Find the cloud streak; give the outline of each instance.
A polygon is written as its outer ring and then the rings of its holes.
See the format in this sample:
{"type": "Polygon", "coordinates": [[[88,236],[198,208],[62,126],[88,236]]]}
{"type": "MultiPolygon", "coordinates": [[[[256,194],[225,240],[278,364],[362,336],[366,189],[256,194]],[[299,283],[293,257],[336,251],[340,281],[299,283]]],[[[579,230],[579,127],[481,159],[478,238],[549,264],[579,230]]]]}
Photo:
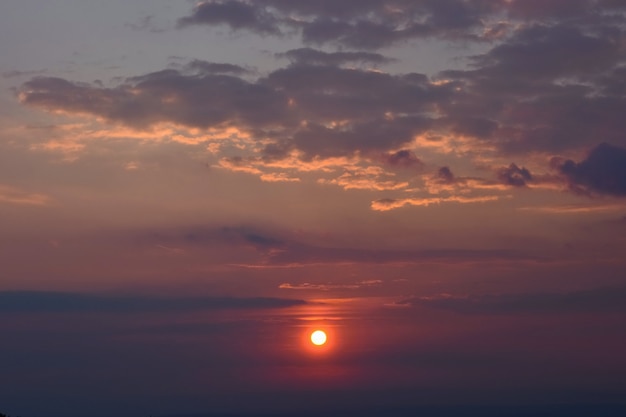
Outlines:
{"type": "Polygon", "coordinates": [[[286,308],[306,304],[304,300],[274,298],[194,297],[175,298],[171,297],[135,296],[123,296],[37,291],[0,291],[0,313],[125,313],[186,312],[210,310],[286,308]]]}
{"type": "Polygon", "coordinates": [[[14,187],[0,184],[0,203],[15,205],[36,206],[46,206],[50,204],[52,200],[48,195],[37,193],[32,193],[21,190],[14,187]]]}
{"type": "Polygon", "coordinates": [[[452,196],[448,197],[427,197],[421,198],[417,197],[413,198],[393,199],[383,199],[374,201],[370,204],[373,211],[388,211],[398,209],[406,206],[425,207],[432,205],[438,205],[444,203],[457,203],[461,204],[482,203],[490,202],[499,200],[500,196],[477,196],[473,197],[457,196],[452,196]]]}
{"type": "Polygon", "coordinates": [[[563,293],[490,295],[459,297],[449,296],[424,297],[411,299],[400,302],[400,304],[418,305],[433,308],[449,310],[463,314],[476,314],[499,315],[527,313],[534,314],[585,313],[626,313],[626,288],[601,288],[591,290],[563,293]]]}

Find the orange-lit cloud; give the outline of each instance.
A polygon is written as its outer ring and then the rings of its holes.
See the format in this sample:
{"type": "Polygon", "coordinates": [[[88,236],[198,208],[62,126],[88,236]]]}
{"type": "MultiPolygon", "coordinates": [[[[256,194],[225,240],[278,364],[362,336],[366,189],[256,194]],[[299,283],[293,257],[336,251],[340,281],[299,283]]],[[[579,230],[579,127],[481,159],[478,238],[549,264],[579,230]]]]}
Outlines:
{"type": "Polygon", "coordinates": [[[614,204],[610,204],[608,205],[591,205],[587,206],[583,205],[560,205],[546,206],[524,207],[520,207],[516,210],[544,213],[549,214],[590,214],[602,212],[618,211],[626,209],[626,205],[614,204]]]}
{"type": "Polygon", "coordinates": [[[363,168],[356,167],[345,172],[339,177],[332,179],[318,179],[319,184],[330,184],[339,186],[346,190],[372,190],[376,191],[393,190],[400,190],[409,186],[409,182],[403,181],[396,181],[391,178],[395,175],[385,172],[382,168],[375,166],[370,166],[363,168]]]}
{"type": "Polygon", "coordinates": [[[283,283],[279,285],[279,289],[297,290],[320,291],[343,290],[349,290],[360,289],[360,288],[377,286],[381,285],[383,281],[379,280],[366,280],[358,282],[341,284],[337,283],[303,283],[299,284],[283,283]]]}
{"type": "Polygon", "coordinates": [[[28,192],[14,187],[0,184],[0,203],[18,205],[41,206],[45,206],[50,204],[52,200],[48,195],[28,192]]]}
{"type": "Polygon", "coordinates": [[[407,206],[427,207],[431,205],[436,205],[444,203],[458,203],[462,204],[477,203],[484,203],[499,200],[501,196],[481,196],[475,197],[453,196],[448,197],[435,197],[415,198],[393,199],[383,199],[374,201],[370,204],[373,211],[388,211],[401,208],[407,206]]]}

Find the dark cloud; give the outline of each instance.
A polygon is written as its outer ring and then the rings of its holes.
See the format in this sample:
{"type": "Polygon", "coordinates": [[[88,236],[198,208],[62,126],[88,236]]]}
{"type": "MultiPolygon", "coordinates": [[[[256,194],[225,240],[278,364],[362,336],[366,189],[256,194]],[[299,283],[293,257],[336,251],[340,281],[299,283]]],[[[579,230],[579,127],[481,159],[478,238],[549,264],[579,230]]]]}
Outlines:
{"type": "Polygon", "coordinates": [[[536,260],[536,258],[514,251],[496,249],[492,250],[449,249],[431,250],[372,250],[351,248],[329,247],[318,247],[292,242],[281,250],[269,252],[266,261],[266,265],[295,265],[355,263],[362,264],[380,264],[442,262],[486,262],[504,260],[516,261],[536,260]]]}
{"type": "Polygon", "coordinates": [[[114,122],[119,122],[136,127],[146,127],[162,122],[169,122],[196,127],[206,127],[223,125],[264,126],[276,123],[285,124],[289,120],[287,99],[278,91],[257,83],[251,83],[231,75],[212,74],[186,75],[176,70],[170,69],[128,79],[126,83],[114,88],[107,88],[75,83],[59,78],[36,78],[22,85],[19,95],[24,104],[40,107],[49,110],[62,110],[73,113],[95,115],[114,122]]]}
{"type": "Polygon", "coordinates": [[[423,166],[423,164],[412,151],[404,149],[390,154],[386,155],[385,162],[389,165],[394,166],[411,168],[414,167],[419,167],[423,166]]]}
{"type": "Polygon", "coordinates": [[[155,16],[151,15],[147,15],[135,22],[127,23],[126,22],[125,26],[133,30],[138,31],[148,31],[154,33],[162,33],[166,31],[166,29],[159,27],[154,21],[155,16]]]}
{"type": "MultiPolygon", "coordinates": [[[[18,93],[22,103],[55,111],[93,115],[142,129],[164,122],[203,128],[235,127],[255,138],[270,139],[261,150],[261,161],[273,161],[291,156],[296,150],[305,159],[361,155],[371,159],[408,147],[417,135],[427,133],[468,137],[508,156],[539,152],[552,153],[595,146],[599,140],[626,146],[626,119],[622,114],[626,104],[624,40],[626,17],[619,2],[582,0],[568,2],[561,0],[531,1],[402,0],[288,1],[277,0],[239,1],[204,1],[180,24],[225,24],[236,30],[244,29],[262,33],[297,32],[312,43],[331,43],[368,49],[422,36],[452,39],[477,39],[494,24],[508,18],[506,34],[492,39],[494,45],[481,54],[470,58],[468,69],[440,72],[435,82],[422,74],[399,74],[344,67],[351,64],[378,65],[389,61],[383,54],[360,51],[327,52],[308,48],[294,49],[278,55],[291,60],[291,64],[251,81],[251,72],[241,66],[195,60],[187,65],[130,78],[113,88],[81,84],[58,78],[40,77],[23,84],[18,93]]],[[[531,180],[524,169],[508,167],[497,172],[500,181],[511,186],[520,186],[531,180]]]]}
{"type": "MultiPolygon", "coordinates": [[[[624,60],[623,46],[625,37],[623,27],[626,18],[621,14],[612,21],[606,21],[595,12],[591,5],[580,10],[590,10],[575,19],[553,18],[520,26],[511,36],[498,43],[486,53],[470,58],[473,69],[442,72],[439,76],[456,85],[460,92],[453,101],[443,101],[441,105],[447,117],[440,120],[441,124],[456,133],[474,137],[487,142],[506,153],[525,153],[529,151],[542,151],[555,152],[595,144],[599,139],[623,144],[626,122],[620,114],[626,103],[621,77],[624,60]]],[[[529,10],[545,3],[557,7],[557,2],[528,2],[529,10]]],[[[560,7],[571,7],[563,1],[560,7]]]]}
{"type": "Polygon", "coordinates": [[[532,181],[533,178],[529,170],[523,167],[519,168],[516,164],[512,163],[509,167],[500,168],[497,172],[497,177],[503,184],[512,186],[517,187],[521,187],[525,186],[527,182],[532,181]]]}
{"type": "Polygon", "coordinates": [[[499,125],[492,120],[479,117],[467,117],[459,116],[448,120],[451,126],[451,130],[455,133],[463,135],[481,138],[490,138],[499,125]]]}
{"type": "Polygon", "coordinates": [[[502,260],[537,260],[538,258],[517,251],[498,249],[479,250],[460,248],[449,248],[433,250],[386,250],[345,247],[330,243],[326,246],[316,243],[312,245],[307,237],[269,229],[265,227],[244,226],[204,227],[199,226],[178,230],[147,232],[139,235],[137,241],[143,244],[153,245],[157,244],[187,247],[185,246],[208,247],[212,245],[229,245],[253,248],[259,255],[259,266],[271,266],[350,263],[368,263],[375,264],[437,262],[443,261],[482,262],[502,260]]]}
{"type": "Polygon", "coordinates": [[[122,296],[34,291],[2,291],[0,295],[0,313],[92,313],[96,312],[111,313],[177,312],[224,309],[249,309],[282,308],[306,304],[303,300],[272,298],[242,298],[220,297],[195,297],[175,298],[144,296],[122,296]]]}
{"type": "Polygon", "coordinates": [[[479,67],[484,75],[505,75],[513,79],[520,78],[535,82],[542,79],[552,79],[560,77],[587,75],[596,71],[601,71],[617,63],[623,59],[623,55],[620,32],[605,31],[600,33],[590,33],[581,26],[558,25],[533,25],[516,32],[512,38],[501,44],[496,46],[486,54],[474,58],[474,64],[479,67]]]}
{"type": "Polygon", "coordinates": [[[194,73],[215,74],[227,74],[242,75],[250,72],[248,70],[240,66],[227,63],[217,63],[194,59],[184,67],[194,73]]]}
{"type": "Polygon", "coordinates": [[[222,244],[251,246],[261,251],[271,251],[282,248],[288,244],[288,239],[279,236],[277,233],[268,233],[261,228],[250,226],[235,226],[209,227],[198,226],[186,228],[181,230],[154,232],[146,232],[139,235],[137,240],[141,243],[179,245],[177,244],[200,245],[222,244]]]}
{"type": "Polygon", "coordinates": [[[533,177],[529,170],[523,167],[519,167],[513,163],[507,167],[502,167],[494,170],[498,182],[491,179],[487,179],[479,177],[473,177],[455,176],[449,167],[441,167],[432,178],[433,183],[444,186],[456,184],[469,190],[473,187],[494,187],[500,184],[512,187],[522,187],[526,186],[528,182],[541,181],[547,182],[553,179],[545,177],[537,178],[533,177]]]}
{"type": "Polygon", "coordinates": [[[513,1],[495,0],[351,0],[334,1],[274,0],[211,0],[200,4],[189,16],[180,19],[180,25],[199,24],[213,25],[226,24],[234,30],[244,29],[263,34],[272,33],[277,34],[290,32],[284,29],[297,29],[305,43],[316,44],[333,43],[344,47],[374,49],[416,38],[436,37],[451,40],[489,41],[504,37],[510,25],[501,23],[507,18],[523,25],[534,22],[541,23],[562,20],[593,23],[611,16],[621,17],[622,3],[614,0],[517,0],[513,1]]]}
{"type": "Polygon", "coordinates": [[[6,71],[1,74],[3,78],[8,78],[27,77],[27,76],[31,77],[33,76],[42,74],[46,72],[46,70],[38,70],[26,71],[13,70],[9,71],[6,71]]]}
{"type": "Polygon", "coordinates": [[[360,150],[366,154],[373,151],[382,151],[408,143],[417,134],[425,131],[429,125],[428,119],[420,118],[408,118],[401,122],[390,122],[383,120],[375,120],[354,125],[347,129],[341,130],[332,129],[319,125],[311,125],[297,132],[294,137],[294,144],[305,153],[305,158],[320,157],[327,157],[351,155],[360,150]]]}
{"type": "Polygon", "coordinates": [[[553,165],[567,180],[573,190],[586,193],[594,193],[610,195],[622,197],[626,196],[626,149],[614,146],[606,143],[602,143],[590,151],[586,159],[580,162],[576,162],[572,160],[565,160],[556,158],[551,161],[553,165]]]}
{"type": "Polygon", "coordinates": [[[180,27],[195,24],[217,25],[226,24],[234,30],[244,29],[263,34],[272,33],[277,34],[286,32],[282,28],[295,28],[300,30],[303,42],[316,44],[333,43],[344,46],[371,49],[379,48],[414,38],[435,36],[445,38],[480,39],[485,18],[501,9],[500,1],[432,0],[411,1],[407,0],[344,0],[340,2],[322,1],[315,2],[271,0],[243,1],[207,1],[196,7],[191,15],[179,20],[180,27]]]}
{"type": "Polygon", "coordinates": [[[251,3],[233,0],[228,0],[224,1],[207,1],[199,4],[194,8],[193,13],[189,16],[179,19],[178,23],[180,27],[192,25],[218,25],[223,24],[228,26],[234,30],[246,29],[265,34],[280,34],[279,30],[275,25],[273,17],[265,12],[263,8],[251,3]]]}
{"type": "Polygon", "coordinates": [[[446,166],[447,167],[441,167],[438,171],[436,177],[436,179],[440,182],[445,184],[449,184],[454,183],[455,179],[455,177],[453,173],[450,169],[450,168],[446,166]]]}
{"type": "Polygon", "coordinates": [[[512,0],[509,6],[509,14],[514,17],[518,17],[526,19],[542,19],[571,17],[583,14],[593,10],[597,2],[588,0],[512,0]]]}
{"type": "MultiPolygon", "coordinates": [[[[129,78],[116,87],[108,88],[49,77],[34,78],[20,87],[18,94],[22,103],[54,111],[93,115],[137,128],[147,128],[163,122],[203,128],[232,126],[259,136],[272,136],[278,145],[267,149],[269,157],[277,157],[275,150],[299,149],[308,156],[350,155],[358,151],[365,154],[399,148],[431,125],[431,115],[436,103],[447,100],[455,94],[450,87],[430,83],[427,77],[420,74],[395,75],[367,70],[303,64],[277,70],[254,82],[237,76],[246,69],[233,65],[193,61],[180,70],[169,69],[129,78]],[[333,126],[338,120],[344,122],[339,126],[333,126]]],[[[351,55],[330,55],[324,55],[331,60],[362,59],[351,55]]]]}
{"type": "Polygon", "coordinates": [[[509,314],[530,313],[534,314],[581,313],[601,313],[626,312],[626,288],[603,288],[597,289],[559,294],[555,293],[537,294],[523,294],[491,295],[460,297],[444,296],[416,298],[400,302],[400,304],[409,304],[449,310],[464,314],[509,314]]]}
{"type": "Polygon", "coordinates": [[[374,64],[383,64],[393,61],[390,59],[380,54],[368,52],[334,52],[330,53],[310,48],[300,48],[287,51],[288,52],[277,54],[277,57],[283,57],[288,59],[295,65],[317,65],[338,66],[349,63],[374,64]]]}
{"type": "Polygon", "coordinates": [[[400,39],[411,37],[404,31],[396,31],[393,27],[375,22],[361,21],[354,23],[341,22],[327,19],[317,19],[304,26],[302,36],[304,42],[310,44],[322,44],[333,42],[353,48],[364,49],[377,49],[391,44],[400,39]]]}

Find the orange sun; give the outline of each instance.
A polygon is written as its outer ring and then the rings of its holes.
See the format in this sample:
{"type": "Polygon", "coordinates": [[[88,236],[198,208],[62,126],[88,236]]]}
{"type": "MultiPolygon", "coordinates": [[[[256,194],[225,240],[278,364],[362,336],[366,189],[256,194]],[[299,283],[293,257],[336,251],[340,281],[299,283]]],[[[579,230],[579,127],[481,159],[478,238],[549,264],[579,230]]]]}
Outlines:
{"type": "Polygon", "coordinates": [[[327,340],[327,336],[325,332],[321,330],[317,330],[313,332],[312,331],[310,338],[311,342],[315,345],[317,346],[321,346],[325,344],[327,340]]]}

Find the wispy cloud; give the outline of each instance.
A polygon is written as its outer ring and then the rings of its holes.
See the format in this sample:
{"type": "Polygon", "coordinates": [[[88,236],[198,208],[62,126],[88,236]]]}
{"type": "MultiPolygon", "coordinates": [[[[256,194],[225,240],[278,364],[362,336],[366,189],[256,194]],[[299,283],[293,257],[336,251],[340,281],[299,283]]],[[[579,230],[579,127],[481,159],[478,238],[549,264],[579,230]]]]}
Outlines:
{"type": "Polygon", "coordinates": [[[431,205],[436,205],[444,203],[457,203],[461,204],[484,203],[499,200],[501,196],[478,196],[474,197],[456,196],[451,196],[447,197],[429,197],[421,198],[417,197],[413,198],[393,199],[383,199],[374,201],[370,204],[373,211],[388,211],[401,208],[406,206],[427,207],[431,205]]]}
{"type": "Polygon", "coordinates": [[[464,314],[508,314],[531,313],[535,314],[558,313],[594,312],[605,313],[626,311],[626,288],[600,288],[596,289],[565,293],[538,293],[468,296],[462,297],[443,294],[438,296],[413,298],[401,301],[398,304],[419,305],[429,307],[449,310],[464,314]]]}
{"type": "Polygon", "coordinates": [[[276,298],[260,298],[210,297],[163,297],[130,295],[126,296],[74,293],[31,291],[1,291],[0,296],[0,313],[131,313],[154,312],[183,312],[209,310],[234,309],[255,309],[284,308],[306,304],[303,300],[276,298]]]}
{"type": "Polygon", "coordinates": [[[39,193],[32,193],[10,186],[0,184],[0,203],[3,203],[16,205],[39,206],[45,206],[51,204],[52,200],[48,195],[39,193]]]}
{"type": "Polygon", "coordinates": [[[384,282],[380,280],[367,280],[351,283],[301,283],[299,284],[283,283],[279,285],[279,289],[314,291],[348,290],[354,290],[362,288],[373,287],[381,285],[384,282]]]}
{"type": "Polygon", "coordinates": [[[617,211],[626,209],[626,205],[612,204],[607,205],[565,205],[543,206],[537,206],[521,207],[516,210],[529,211],[550,214],[591,214],[601,212],[606,212],[617,211]]]}

